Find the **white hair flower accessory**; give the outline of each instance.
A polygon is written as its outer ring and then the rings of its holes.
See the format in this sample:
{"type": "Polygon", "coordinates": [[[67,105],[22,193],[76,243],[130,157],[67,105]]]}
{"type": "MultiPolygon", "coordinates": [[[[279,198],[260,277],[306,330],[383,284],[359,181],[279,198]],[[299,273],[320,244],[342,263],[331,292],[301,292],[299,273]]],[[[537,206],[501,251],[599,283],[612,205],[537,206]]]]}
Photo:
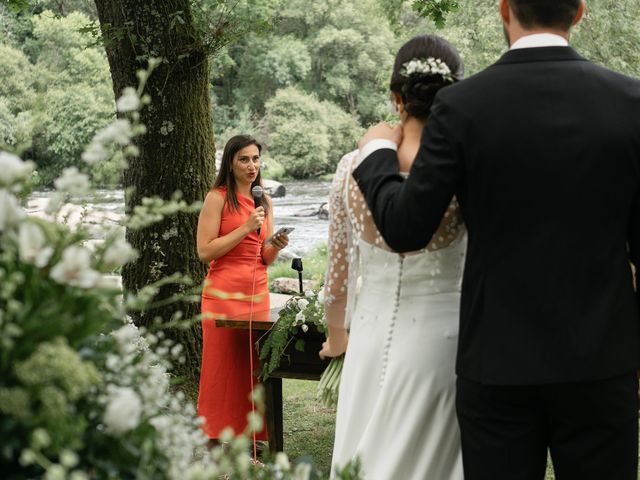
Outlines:
{"type": "Polygon", "coordinates": [[[400,72],[401,76],[409,77],[415,74],[424,75],[440,75],[447,81],[453,83],[454,80],[449,66],[439,58],[430,57],[425,59],[419,59],[415,58],[403,64],[403,67],[400,72]]]}

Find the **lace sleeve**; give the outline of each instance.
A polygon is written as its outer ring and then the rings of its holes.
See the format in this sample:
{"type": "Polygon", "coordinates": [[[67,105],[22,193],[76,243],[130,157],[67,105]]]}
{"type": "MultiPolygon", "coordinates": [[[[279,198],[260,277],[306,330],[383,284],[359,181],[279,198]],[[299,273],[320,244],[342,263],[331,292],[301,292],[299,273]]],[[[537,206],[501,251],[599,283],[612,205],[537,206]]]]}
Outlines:
{"type": "Polygon", "coordinates": [[[339,163],[331,186],[329,200],[330,212],[328,250],[328,264],[324,287],[324,300],[326,323],[332,326],[346,328],[345,322],[349,268],[349,253],[350,246],[349,223],[345,195],[346,182],[350,175],[351,153],[343,157],[339,163]]]}

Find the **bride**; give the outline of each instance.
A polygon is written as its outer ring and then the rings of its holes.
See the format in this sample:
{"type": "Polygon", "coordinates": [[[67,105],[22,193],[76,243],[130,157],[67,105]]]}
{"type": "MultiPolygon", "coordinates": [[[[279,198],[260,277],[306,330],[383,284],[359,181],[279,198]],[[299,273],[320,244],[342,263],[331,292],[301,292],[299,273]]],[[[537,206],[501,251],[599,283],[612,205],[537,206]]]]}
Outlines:
{"type": "MultiPolygon", "coordinates": [[[[451,204],[436,233],[425,250],[406,254],[397,254],[390,250],[377,230],[365,201],[351,174],[358,162],[358,150],[344,156],[339,163],[330,193],[329,263],[325,285],[325,310],[329,333],[320,355],[324,358],[346,354],[340,386],[332,467],[333,472],[358,457],[366,479],[439,480],[463,479],[459,434],[455,411],[455,382],[454,367],[457,339],[460,286],[466,241],[465,232],[456,202],[451,204]]],[[[413,38],[398,50],[390,84],[390,90],[402,124],[403,140],[398,152],[401,173],[407,176],[419,147],[423,129],[436,92],[462,77],[463,64],[455,49],[441,37],[426,35],[413,38]]]]}

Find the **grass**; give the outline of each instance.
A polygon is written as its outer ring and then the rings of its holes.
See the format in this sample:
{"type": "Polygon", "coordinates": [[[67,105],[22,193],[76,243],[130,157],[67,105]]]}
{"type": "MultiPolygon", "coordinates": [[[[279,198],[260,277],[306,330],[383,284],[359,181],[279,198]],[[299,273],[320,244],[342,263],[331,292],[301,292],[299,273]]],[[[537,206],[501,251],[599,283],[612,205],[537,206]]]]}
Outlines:
{"type": "MultiPolygon", "coordinates": [[[[330,469],[335,427],[335,410],[323,407],[316,400],[316,392],[317,382],[309,381],[285,379],[283,385],[284,450],[291,459],[306,457],[311,457],[318,468],[328,477],[330,469]]],[[[545,480],[554,480],[553,468],[549,460],[545,480]]]]}
{"type": "MultiPolygon", "coordinates": [[[[324,280],[327,264],[327,243],[317,245],[308,255],[303,258],[304,278],[311,280],[318,286],[322,284],[324,280]]],[[[268,278],[271,280],[281,277],[292,278],[298,278],[298,272],[292,269],[290,260],[284,260],[275,262],[268,267],[268,278]]]]}
{"type": "Polygon", "coordinates": [[[312,381],[283,379],[283,419],[284,449],[290,458],[311,457],[318,468],[328,477],[330,469],[335,427],[335,410],[323,407],[316,399],[317,382],[312,381]]]}

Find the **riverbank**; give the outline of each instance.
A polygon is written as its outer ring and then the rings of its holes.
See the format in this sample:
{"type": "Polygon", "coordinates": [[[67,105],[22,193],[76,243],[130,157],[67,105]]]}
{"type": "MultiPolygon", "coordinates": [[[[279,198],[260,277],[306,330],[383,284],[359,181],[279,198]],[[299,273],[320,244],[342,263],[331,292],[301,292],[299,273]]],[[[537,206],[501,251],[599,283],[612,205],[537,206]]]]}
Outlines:
{"type": "MultiPolygon", "coordinates": [[[[274,230],[281,227],[294,227],[295,230],[291,233],[289,246],[283,251],[281,257],[287,259],[294,257],[305,257],[319,244],[326,243],[328,236],[328,221],[315,216],[303,217],[298,216],[299,212],[311,209],[317,209],[328,200],[330,183],[325,181],[293,181],[285,183],[286,196],[273,199],[274,217],[274,230]]],[[[124,216],[124,191],[120,189],[113,190],[99,189],[73,203],[64,205],[60,219],[72,227],[82,222],[89,230],[94,241],[104,238],[106,228],[119,228],[124,216]]],[[[33,191],[27,201],[26,209],[28,214],[41,218],[47,218],[46,207],[54,192],[49,190],[33,191]]]]}

